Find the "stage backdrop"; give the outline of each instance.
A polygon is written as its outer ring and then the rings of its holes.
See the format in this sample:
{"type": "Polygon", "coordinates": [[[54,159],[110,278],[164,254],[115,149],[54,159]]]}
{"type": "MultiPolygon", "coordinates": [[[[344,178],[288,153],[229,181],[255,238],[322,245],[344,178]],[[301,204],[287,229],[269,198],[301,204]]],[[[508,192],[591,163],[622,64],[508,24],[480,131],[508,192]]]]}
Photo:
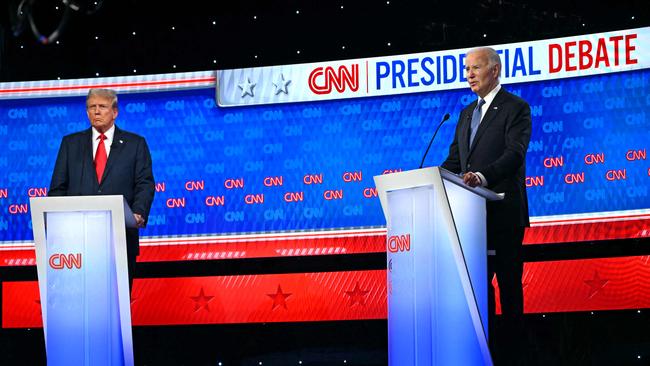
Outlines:
{"type": "MultiPolygon", "coordinates": [[[[88,87],[110,87],[119,91],[120,111],[117,126],[146,136],[153,158],[157,192],[147,227],[143,232],[141,261],[167,261],[382,252],[385,245],[385,224],[372,176],[417,168],[435,128],[446,113],[452,114],[437,136],[425,164],[432,167],[444,161],[461,110],[477,98],[467,87],[463,72],[466,49],[397,56],[210,72],[1,84],[0,94],[0,169],[0,266],[34,265],[28,198],[45,195],[59,144],[64,135],[88,128],[84,102],[88,87]]],[[[650,27],[630,30],[516,44],[495,45],[503,60],[502,84],[509,91],[529,101],[534,129],[527,154],[527,185],[532,226],[525,236],[528,244],[650,237],[650,164],[647,159],[650,137],[650,27]]],[[[591,269],[583,273],[564,268],[554,278],[573,276],[578,284],[603,277],[591,269]]],[[[527,311],[544,311],[548,307],[527,305],[527,311]]],[[[585,303],[561,310],[595,308],[585,303]]],[[[625,307],[649,304],[647,297],[625,307]]],[[[528,264],[529,277],[535,266],[528,264]]],[[[610,304],[599,308],[618,308],[610,304]]]]}

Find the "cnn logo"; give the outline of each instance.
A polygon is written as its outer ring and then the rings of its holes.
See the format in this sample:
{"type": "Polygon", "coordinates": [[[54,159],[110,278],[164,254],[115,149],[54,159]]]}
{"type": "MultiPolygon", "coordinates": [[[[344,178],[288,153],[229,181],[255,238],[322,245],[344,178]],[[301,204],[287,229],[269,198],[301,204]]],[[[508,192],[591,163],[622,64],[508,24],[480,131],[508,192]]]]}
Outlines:
{"type": "Polygon", "coordinates": [[[321,95],[331,93],[333,87],[340,93],[344,92],[348,88],[355,93],[359,87],[359,65],[357,64],[352,65],[350,70],[345,66],[339,66],[338,70],[336,70],[332,67],[318,67],[310,73],[308,83],[310,88],[313,93],[321,95]]]}
{"type": "Polygon", "coordinates": [[[410,233],[405,235],[399,235],[389,236],[387,239],[387,250],[392,253],[410,251],[411,246],[411,242],[410,233]]]}
{"type": "Polygon", "coordinates": [[[49,263],[50,267],[57,270],[66,268],[70,269],[74,268],[81,269],[82,265],[82,257],[81,253],[73,254],[62,254],[58,253],[50,256],[49,263]]]}

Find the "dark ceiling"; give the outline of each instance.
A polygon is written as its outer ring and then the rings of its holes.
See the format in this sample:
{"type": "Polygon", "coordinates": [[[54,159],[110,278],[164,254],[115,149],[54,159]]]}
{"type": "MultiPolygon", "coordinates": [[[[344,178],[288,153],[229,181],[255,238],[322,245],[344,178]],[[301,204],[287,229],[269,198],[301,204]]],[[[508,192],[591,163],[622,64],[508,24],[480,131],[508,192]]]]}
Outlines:
{"type": "Polygon", "coordinates": [[[620,0],[609,4],[583,0],[547,1],[414,1],[392,0],[284,1],[260,0],[204,3],[185,1],[168,2],[145,0],[66,0],[75,10],[70,9],[60,0],[0,0],[5,3],[0,9],[0,81],[43,80],[209,70],[379,56],[523,41],[639,27],[650,25],[650,0],[620,0]],[[52,39],[49,44],[40,43],[30,25],[29,13],[39,33],[52,39]],[[63,31],[57,36],[49,37],[60,25],[63,31]],[[18,13],[19,6],[23,11],[22,20],[18,13]]]}

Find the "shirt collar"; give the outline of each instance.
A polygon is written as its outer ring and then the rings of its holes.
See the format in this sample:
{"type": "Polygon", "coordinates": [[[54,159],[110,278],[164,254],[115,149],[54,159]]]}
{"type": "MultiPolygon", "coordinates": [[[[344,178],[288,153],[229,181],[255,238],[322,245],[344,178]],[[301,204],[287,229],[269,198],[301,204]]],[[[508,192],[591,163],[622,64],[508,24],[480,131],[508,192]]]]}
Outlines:
{"type": "Polygon", "coordinates": [[[484,107],[489,106],[494,99],[501,88],[501,84],[497,84],[494,89],[493,89],[483,98],[485,102],[484,107]]]}
{"type": "MultiPolygon", "coordinates": [[[[104,134],[106,138],[105,140],[108,144],[108,142],[112,142],[115,131],[115,125],[112,125],[104,134]]],[[[100,135],[100,133],[93,127],[92,129],[91,127],[92,133],[92,139],[93,141],[97,140],[100,135]]]]}

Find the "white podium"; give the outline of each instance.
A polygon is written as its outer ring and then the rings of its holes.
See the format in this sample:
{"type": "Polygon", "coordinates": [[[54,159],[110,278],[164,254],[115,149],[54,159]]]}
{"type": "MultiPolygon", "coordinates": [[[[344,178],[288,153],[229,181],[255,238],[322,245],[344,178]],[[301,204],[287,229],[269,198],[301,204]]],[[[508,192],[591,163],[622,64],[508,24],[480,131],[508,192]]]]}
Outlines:
{"type": "Polygon", "coordinates": [[[133,353],[125,225],[129,227],[135,227],[134,217],[122,196],[81,196],[77,197],[43,197],[30,199],[33,232],[36,249],[37,268],[48,365],[134,365],[133,353]]]}
{"type": "Polygon", "coordinates": [[[387,261],[389,366],[428,365],[492,365],[487,339],[488,324],[487,301],[486,200],[503,199],[500,195],[481,187],[473,188],[465,185],[460,177],[441,168],[433,167],[373,177],[387,222],[387,261]]]}

